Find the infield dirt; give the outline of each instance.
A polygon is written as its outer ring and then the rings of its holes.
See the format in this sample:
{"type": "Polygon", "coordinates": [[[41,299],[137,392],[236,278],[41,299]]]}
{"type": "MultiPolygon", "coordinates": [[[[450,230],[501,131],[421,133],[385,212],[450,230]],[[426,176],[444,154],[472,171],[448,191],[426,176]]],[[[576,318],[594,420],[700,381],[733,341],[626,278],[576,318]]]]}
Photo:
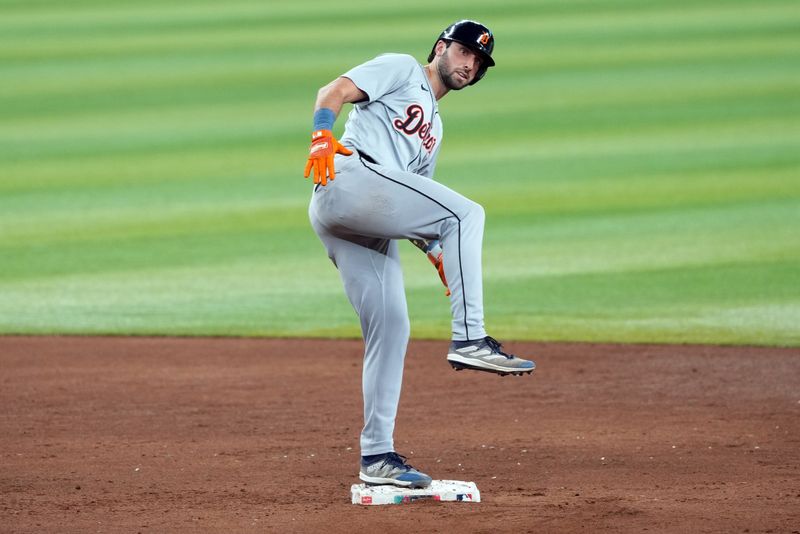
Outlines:
{"type": "Polygon", "coordinates": [[[686,346],[510,343],[505,348],[538,361],[533,376],[503,378],[478,372],[453,372],[445,362],[446,341],[414,341],[409,348],[395,446],[415,466],[437,478],[476,481],[484,500],[480,504],[420,502],[398,506],[364,507],[350,504],[349,488],[357,479],[361,403],[360,382],[361,342],[293,339],[2,337],[0,341],[1,391],[0,532],[568,532],[800,532],[800,349],[686,346]]]}

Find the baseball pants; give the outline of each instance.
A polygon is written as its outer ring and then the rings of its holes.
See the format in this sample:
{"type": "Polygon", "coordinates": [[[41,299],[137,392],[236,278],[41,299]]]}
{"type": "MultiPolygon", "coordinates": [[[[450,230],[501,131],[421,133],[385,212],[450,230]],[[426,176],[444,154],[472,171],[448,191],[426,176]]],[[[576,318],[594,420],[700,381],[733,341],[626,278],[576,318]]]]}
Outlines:
{"type": "Polygon", "coordinates": [[[352,156],[337,155],[335,159],[336,179],[324,186],[316,186],[309,207],[309,215],[312,226],[338,269],[348,298],[359,317],[365,346],[362,380],[365,425],[361,435],[361,455],[371,455],[394,451],[393,432],[401,388],[404,362],[410,330],[402,270],[400,265],[397,239],[439,239],[442,245],[444,269],[451,293],[452,340],[480,339],[484,337],[481,255],[485,213],[481,206],[441,184],[423,176],[382,166],[355,152],[352,156]]]}

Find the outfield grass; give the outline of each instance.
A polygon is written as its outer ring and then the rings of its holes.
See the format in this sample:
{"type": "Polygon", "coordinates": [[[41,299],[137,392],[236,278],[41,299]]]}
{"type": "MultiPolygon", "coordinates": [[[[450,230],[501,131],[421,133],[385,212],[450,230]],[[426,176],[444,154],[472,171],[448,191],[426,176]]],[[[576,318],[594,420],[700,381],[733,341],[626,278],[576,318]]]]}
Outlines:
{"type": "MultiPolygon", "coordinates": [[[[315,90],[350,67],[385,51],[405,51],[424,61],[438,30],[462,16],[476,17],[495,29],[497,65],[480,84],[440,102],[446,132],[436,178],[484,204],[488,215],[484,252],[487,327],[496,337],[518,339],[800,345],[800,13],[797,1],[668,1],[624,0],[460,2],[457,10],[415,0],[398,5],[359,1],[337,10],[322,2],[204,1],[0,1],[0,333],[357,336],[359,327],[336,274],[306,219],[309,183],[302,180],[315,90]]],[[[436,274],[409,243],[403,249],[413,336],[443,338],[449,335],[449,308],[436,274]]]]}

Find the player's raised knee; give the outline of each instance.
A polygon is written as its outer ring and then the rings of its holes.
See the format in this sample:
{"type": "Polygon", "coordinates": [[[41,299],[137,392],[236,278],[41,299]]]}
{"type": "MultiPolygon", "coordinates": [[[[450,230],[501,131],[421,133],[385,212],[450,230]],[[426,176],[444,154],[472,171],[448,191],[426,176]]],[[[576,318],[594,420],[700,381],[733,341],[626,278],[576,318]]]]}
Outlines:
{"type": "Polygon", "coordinates": [[[482,224],[485,219],[485,211],[482,205],[471,201],[468,206],[466,217],[472,218],[474,222],[478,222],[478,221],[482,224]]]}

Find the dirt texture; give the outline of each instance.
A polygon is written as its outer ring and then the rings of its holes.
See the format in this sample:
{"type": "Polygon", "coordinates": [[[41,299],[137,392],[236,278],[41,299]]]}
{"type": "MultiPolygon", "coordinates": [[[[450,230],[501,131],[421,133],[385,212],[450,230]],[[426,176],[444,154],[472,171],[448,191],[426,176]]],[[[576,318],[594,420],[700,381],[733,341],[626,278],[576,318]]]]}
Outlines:
{"type": "Polygon", "coordinates": [[[538,361],[534,375],[501,377],[472,371],[454,372],[445,362],[446,341],[414,341],[410,346],[396,431],[396,449],[433,478],[475,481],[481,491],[482,503],[439,503],[432,501],[373,507],[350,504],[350,485],[357,482],[361,412],[361,342],[320,340],[31,337],[0,337],[0,531],[5,532],[628,532],[800,532],[800,349],[732,347],[509,343],[505,348],[538,361]]]}

